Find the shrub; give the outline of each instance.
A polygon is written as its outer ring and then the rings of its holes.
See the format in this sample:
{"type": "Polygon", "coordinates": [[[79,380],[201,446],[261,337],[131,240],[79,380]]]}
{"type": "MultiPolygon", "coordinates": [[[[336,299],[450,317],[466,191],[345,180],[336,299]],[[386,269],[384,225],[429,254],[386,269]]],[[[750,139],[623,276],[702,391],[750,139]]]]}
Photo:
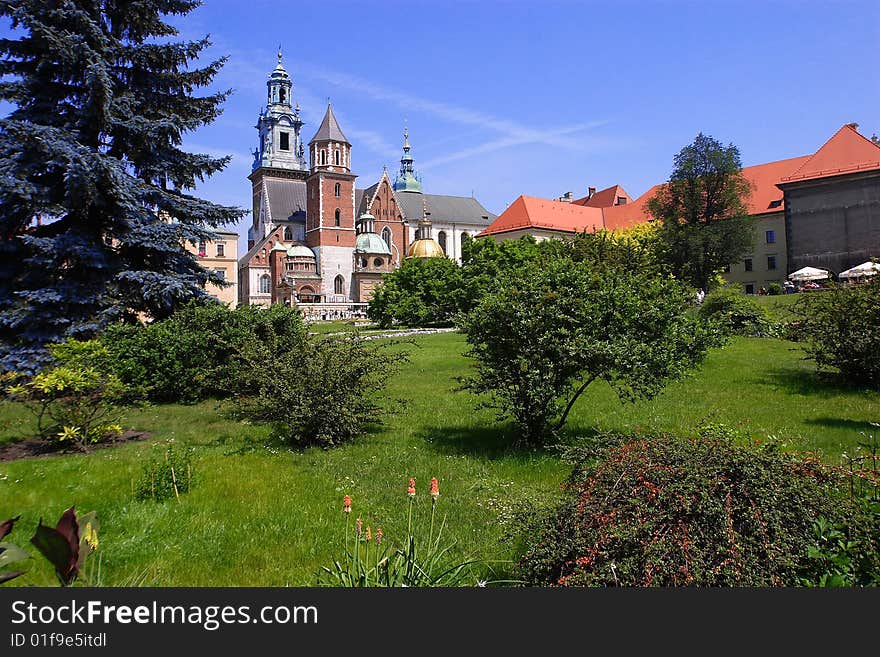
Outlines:
{"type": "Polygon", "coordinates": [[[713,320],[719,323],[728,334],[755,337],[768,337],[775,336],[778,331],[763,308],[736,288],[731,286],[727,286],[714,291],[707,295],[699,309],[699,313],[703,318],[713,320]]]}
{"type": "Polygon", "coordinates": [[[623,585],[642,586],[789,586],[817,578],[824,565],[809,556],[816,543],[813,525],[820,517],[844,530],[849,540],[858,542],[875,569],[878,563],[876,527],[857,505],[845,499],[835,487],[843,480],[814,459],[778,453],[774,448],[746,449],[719,438],[682,439],[660,435],[606,438],[598,448],[582,447],[574,451],[575,468],[567,485],[566,498],[542,528],[520,563],[524,579],[535,585],[587,586],[623,585]]]}
{"type": "Polygon", "coordinates": [[[69,341],[49,347],[54,363],[28,380],[8,388],[7,392],[12,399],[23,402],[35,417],[39,435],[52,439],[57,444],[71,443],[81,449],[104,438],[109,434],[120,433],[118,401],[125,390],[118,378],[107,371],[110,358],[107,349],[97,341],[69,341]]]}
{"type": "Polygon", "coordinates": [[[378,394],[406,356],[387,352],[391,343],[366,342],[356,335],[344,338],[308,338],[298,350],[276,353],[260,342],[252,344],[240,352],[245,363],[238,377],[242,384],[233,415],[250,421],[269,425],[274,438],[291,445],[328,447],[352,440],[364,432],[369,425],[379,422],[383,411],[389,410],[377,401],[378,394]]]}
{"type": "Polygon", "coordinates": [[[460,305],[461,271],[455,262],[447,258],[411,258],[404,260],[401,267],[385,277],[371,298],[368,312],[368,316],[384,328],[397,324],[414,327],[450,324],[460,305]]]}
{"type": "Polygon", "coordinates": [[[851,382],[880,387],[880,276],[875,276],[872,282],[846,286],[832,286],[829,290],[805,295],[800,299],[795,310],[800,316],[798,324],[798,336],[807,343],[805,348],[808,358],[813,359],[820,371],[837,368],[843,376],[851,382]]]}
{"type": "Polygon", "coordinates": [[[541,265],[524,266],[502,278],[495,288],[460,322],[471,348],[467,354],[476,361],[475,374],[462,380],[464,388],[489,397],[480,405],[497,409],[499,419],[513,418],[525,443],[544,444],[562,428],[575,402],[594,380],[605,380],[624,399],[649,398],[661,391],[667,381],[683,375],[702,360],[709,347],[717,343],[719,336],[704,322],[690,312],[691,294],[673,279],[644,277],[623,269],[602,269],[589,262],[575,263],[565,258],[541,265]]]}
{"type": "Polygon", "coordinates": [[[141,475],[134,487],[135,499],[142,500],[162,501],[172,498],[176,498],[190,491],[193,484],[194,472],[191,449],[176,450],[170,445],[161,456],[152,459],[144,465],[141,475]]]}
{"type": "Polygon", "coordinates": [[[192,304],[164,320],[145,325],[117,325],[110,328],[101,339],[112,358],[111,369],[129,388],[131,395],[157,402],[194,402],[211,397],[227,397],[235,391],[242,362],[239,355],[244,346],[254,342],[263,342],[274,355],[297,350],[307,333],[298,310],[279,305],[264,309],[246,305],[233,310],[219,304],[200,305],[192,304]]]}
{"type": "Polygon", "coordinates": [[[767,290],[769,295],[774,296],[783,294],[783,289],[781,285],[777,282],[771,282],[768,286],[767,290]]]}

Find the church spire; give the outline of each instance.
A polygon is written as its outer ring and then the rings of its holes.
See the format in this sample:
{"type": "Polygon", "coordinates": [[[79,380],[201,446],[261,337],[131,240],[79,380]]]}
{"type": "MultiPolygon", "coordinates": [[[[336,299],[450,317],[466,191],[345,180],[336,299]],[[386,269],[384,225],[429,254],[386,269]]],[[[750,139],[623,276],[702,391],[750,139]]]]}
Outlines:
{"type": "Polygon", "coordinates": [[[259,133],[259,146],[253,151],[254,159],[253,167],[255,171],[261,167],[295,170],[307,170],[307,165],[300,132],[303,122],[300,117],[299,104],[294,109],[292,100],[293,86],[292,80],[283,64],[283,51],[279,44],[276,65],[267,78],[267,106],[260,113],[256,127],[259,133]]]}
{"type": "Polygon", "coordinates": [[[393,186],[395,191],[403,192],[422,193],[422,186],[420,177],[415,171],[413,158],[410,152],[411,150],[409,139],[408,127],[405,126],[404,132],[403,153],[400,161],[401,165],[393,186]]]}

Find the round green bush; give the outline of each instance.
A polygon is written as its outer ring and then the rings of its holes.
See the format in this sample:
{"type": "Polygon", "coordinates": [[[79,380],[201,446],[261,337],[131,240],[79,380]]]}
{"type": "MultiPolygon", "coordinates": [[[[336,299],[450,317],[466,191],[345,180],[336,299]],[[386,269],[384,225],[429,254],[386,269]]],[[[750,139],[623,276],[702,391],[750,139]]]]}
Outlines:
{"type": "Polygon", "coordinates": [[[666,436],[616,438],[602,448],[576,451],[576,466],[568,484],[565,499],[539,527],[520,564],[522,579],[535,586],[786,586],[821,581],[824,561],[816,558],[818,524],[842,529],[847,541],[857,547],[858,573],[877,573],[878,565],[876,528],[858,505],[843,497],[834,486],[840,481],[814,459],[779,453],[773,448],[749,449],[735,446],[728,440],[712,436],[689,440],[666,436]]]}
{"type": "Polygon", "coordinates": [[[706,296],[699,309],[700,315],[705,319],[711,319],[719,322],[728,334],[755,337],[768,337],[775,336],[777,331],[763,307],[734,287],[728,286],[714,291],[706,296]]]}

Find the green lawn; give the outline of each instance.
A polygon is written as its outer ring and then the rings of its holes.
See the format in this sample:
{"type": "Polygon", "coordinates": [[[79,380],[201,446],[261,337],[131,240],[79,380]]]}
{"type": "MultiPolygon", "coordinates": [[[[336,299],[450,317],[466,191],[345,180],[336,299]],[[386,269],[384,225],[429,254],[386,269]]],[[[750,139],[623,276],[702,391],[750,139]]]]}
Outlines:
{"type": "MultiPolygon", "coordinates": [[[[224,419],[214,402],[191,406],[162,406],[130,411],[125,425],[153,432],[152,440],[88,454],[0,463],[0,518],[23,514],[11,539],[24,546],[40,516],[53,521],[72,503],[82,510],[96,509],[101,521],[102,580],[109,585],[124,584],[143,576],[146,582],[162,586],[235,585],[311,585],[319,567],[342,555],[342,496],[351,494],[355,512],[374,528],[382,526],[389,540],[400,539],[406,524],[406,478],[415,475],[419,486],[416,511],[423,517],[431,507],[426,488],[431,476],[440,478],[440,510],[448,516],[448,535],[457,541],[457,555],[502,560],[513,557],[513,547],[502,541],[513,509],[527,500],[548,500],[556,496],[568,470],[554,453],[510,449],[511,428],[496,425],[489,411],[473,411],[473,397],[453,390],[456,378],[467,370],[463,337],[455,333],[417,337],[415,345],[395,347],[411,351],[411,360],[392,381],[388,397],[407,399],[406,410],[390,417],[385,427],[351,445],[336,449],[299,452],[265,446],[264,430],[224,419]],[[130,490],[144,460],[156,454],[167,440],[195,447],[197,486],[179,502],[137,502],[130,490]]],[[[689,433],[706,420],[738,425],[752,440],[774,435],[789,449],[816,450],[831,463],[856,446],[871,421],[880,421],[880,394],[837,387],[818,378],[795,344],[774,340],[740,339],[716,352],[692,378],[673,384],[656,400],[622,405],[608,388],[597,384],[575,407],[568,430],[572,436],[603,430],[658,429],[689,433]]],[[[0,443],[31,432],[19,407],[0,405],[0,443]]],[[[54,580],[46,564],[38,561],[20,584],[49,584],[54,580]]]]}

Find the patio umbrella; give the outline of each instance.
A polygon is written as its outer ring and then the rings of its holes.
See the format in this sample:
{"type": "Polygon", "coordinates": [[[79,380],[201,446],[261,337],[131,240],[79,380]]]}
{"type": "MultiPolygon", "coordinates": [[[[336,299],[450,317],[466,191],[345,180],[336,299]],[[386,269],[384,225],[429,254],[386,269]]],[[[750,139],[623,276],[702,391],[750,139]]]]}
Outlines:
{"type": "Polygon", "coordinates": [[[880,272],[880,263],[871,261],[869,261],[840,273],[839,278],[858,278],[872,276],[879,272],[880,272]]]}
{"type": "Polygon", "coordinates": [[[805,267],[790,274],[788,278],[791,280],[802,281],[807,281],[820,280],[829,278],[829,274],[827,270],[810,267],[805,267]]]}

